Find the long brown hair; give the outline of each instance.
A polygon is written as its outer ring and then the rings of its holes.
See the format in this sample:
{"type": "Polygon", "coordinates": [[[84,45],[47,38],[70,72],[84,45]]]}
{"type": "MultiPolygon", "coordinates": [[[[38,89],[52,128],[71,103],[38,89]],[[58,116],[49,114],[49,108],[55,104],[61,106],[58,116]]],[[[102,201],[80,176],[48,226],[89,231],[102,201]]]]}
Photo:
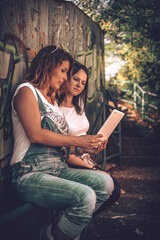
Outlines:
{"type": "MultiPolygon", "coordinates": [[[[70,78],[70,72],[73,66],[73,63],[74,61],[71,55],[67,52],[61,48],[53,45],[49,45],[41,49],[32,61],[30,68],[29,68],[24,81],[32,83],[32,85],[38,88],[43,89],[45,88],[48,81],[49,80],[51,79],[52,73],[54,69],[57,65],[59,62],[61,65],[62,61],[67,60],[70,62],[70,66],[67,75],[68,73],[68,78],[70,78]]],[[[52,98],[52,94],[54,91],[54,89],[50,89],[50,93],[49,91],[48,96],[49,94],[52,98]]]]}
{"type": "MultiPolygon", "coordinates": [[[[74,107],[75,107],[76,111],[78,114],[82,114],[85,107],[87,103],[88,91],[88,70],[85,65],[82,64],[77,61],[75,61],[72,72],[72,76],[78,72],[80,69],[84,70],[87,75],[87,79],[84,90],[78,95],[73,97],[73,98],[72,102],[74,107]],[[80,102],[82,102],[82,106],[81,107],[80,102]]],[[[67,82],[65,81],[61,87],[60,90],[59,104],[60,106],[62,102],[66,100],[67,86],[67,82]]],[[[67,80],[70,81],[70,78],[67,80]]]]}

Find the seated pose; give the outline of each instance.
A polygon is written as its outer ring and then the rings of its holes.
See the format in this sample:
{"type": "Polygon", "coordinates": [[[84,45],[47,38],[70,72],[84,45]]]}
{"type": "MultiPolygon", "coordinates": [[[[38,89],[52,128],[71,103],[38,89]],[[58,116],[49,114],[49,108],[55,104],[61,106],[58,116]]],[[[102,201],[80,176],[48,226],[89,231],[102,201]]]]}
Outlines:
{"type": "Polygon", "coordinates": [[[64,210],[64,211],[55,229],[51,224],[46,231],[41,231],[40,239],[71,240],[76,239],[88,223],[92,217],[96,204],[100,205],[108,199],[112,193],[114,187],[112,178],[105,173],[82,169],[74,169],[69,167],[66,160],[69,155],[69,146],[76,146],[92,149],[100,143],[100,135],[68,136],[68,126],[64,117],[56,101],[55,96],[63,82],[68,79],[73,65],[73,57],[59,46],[50,45],[45,47],[40,50],[33,60],[23,83],[19,85],[14,94],[12,101],[12,116],[13,124],[14,146],[10,167],[13,187],[16,193],[20,198],[24,202],[28,201],[36,204],[39,206],[53,210],[64,210]]]}
{"type": "MultiPolygon", "coordinates": [[[[86,116],[85,111],[85,107],[87,102],[88,82],[88,71],[86,67],[79,62],[75,62],[73,69],[71,72],[72,75],[70,79],[63,84],[60,89],[60,96],[59,101],[60,107],[65,116],[67,122],[69,127],[69,131],[68,134],[74,136],[81,136],[86,134],[89,128],[89,122],[86,116]]],[[[106,147],[107,140],[99,144],[98,148],[92,150],[88,149],[88,152],[83,153],[85,149],[78,148],[78,151],[74,154],[70,155],[69,159],[67,159],[68,164],[72,167],[85,168],[89,168],[97,170],[105,171],[99,167],[91,158],[89,152],[96,154],[106,147]]],[[[117,181],[114,179],[114,190],[112,194],[108,200],[95,212],[94,211],[94,216],[101,212],[110,206],[119,198],[120,194],[120,187],[117,181]]]]}
{"type": "MultiPolygon", "coordinates": [[[[63,112],[69,127],[68,135],[77,136],[86,135],[89,128],[89,122],[87,118],[84,110],[87,102],[88,82],[88,71],[86,67],[80,63],[76,61],[73,67],[71,79],[67,81],[61,86],[60,91],[59,104],[62,112],[63,112]]],[[[99,147],[92,150],[87,149],[89,151],[84,153],[84,148],[82,149],[78,148],[74,149],[76,150],[75,154],[70,155],[69,159],[67,159],[68,164],[73,167],[75,164],[75,167],[82,167],[93,168],[97,166],[95,162],[91,159],[90,154],[87,152],[93,153],[96,154],[106,147],[106,146],[108,139],[104,140],[106,141],[101,142],[98,146],[99,147]]]]}

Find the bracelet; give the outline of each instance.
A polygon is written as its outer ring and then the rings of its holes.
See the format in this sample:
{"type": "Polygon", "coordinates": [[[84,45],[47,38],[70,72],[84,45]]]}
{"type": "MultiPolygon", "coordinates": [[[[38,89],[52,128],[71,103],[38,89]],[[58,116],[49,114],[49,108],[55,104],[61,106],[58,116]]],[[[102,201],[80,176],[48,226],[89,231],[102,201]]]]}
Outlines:
{"type": "Polygon", "coordinates": [[[75,150],[75,155],[77,156],[81,155],[80,151],[80,147],[77,147],[76,145],[75,150]]]}

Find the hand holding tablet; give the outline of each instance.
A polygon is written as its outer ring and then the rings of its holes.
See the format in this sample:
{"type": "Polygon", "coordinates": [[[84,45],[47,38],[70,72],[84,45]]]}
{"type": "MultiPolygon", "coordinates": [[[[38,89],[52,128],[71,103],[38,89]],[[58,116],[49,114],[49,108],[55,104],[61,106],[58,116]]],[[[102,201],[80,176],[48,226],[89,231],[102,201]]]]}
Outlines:
{"type": "Polygon", "coordinates": [[[123,117],[124,115],[124,113],[115,109],[114,109],[105,122],[100,129],[97,134],[101,134],[103,135],[102,142],[104,139],[108,139],[111,134],[114,130],[123,117]]]}

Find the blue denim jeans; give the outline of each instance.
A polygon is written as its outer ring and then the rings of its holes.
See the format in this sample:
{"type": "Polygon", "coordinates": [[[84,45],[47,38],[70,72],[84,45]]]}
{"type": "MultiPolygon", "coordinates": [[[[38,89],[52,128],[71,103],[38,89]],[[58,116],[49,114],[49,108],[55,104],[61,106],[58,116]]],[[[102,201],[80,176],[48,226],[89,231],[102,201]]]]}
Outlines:
{"type": "MultiPolygon", "coordinates": [[[[109,198],[114,188],[113,180],[109,175],[104,172],[101,172],[83,169],[77,169],[69,168],[65,161],[66,156],[70,150],[64,147],[54,147],[37,144],[31,144],[22,161],[11,166],[12,182],[16,192],[24,202],[32,202],[40,206],[54,210],[64,210],[64,213],[58,223],[58,226],[63,233],[73,238],[77,237],[90,220],[92,216],[96,204],[101,205],[105,200],[109,198]]],[[[51,131],[63,134],[66,127],[65,120],[49,109],[44,106],[38,94],[37,93],[41,115],[44,116],[41,122],[41,126],[51,131]],[[61,131],[57,128],[61,124],[61,131]]]]}
{"type": "Polygon", "coordinates": [[[58,224],[58,225],[62,232],[69,236],[74,238],[77,237],[84,227],[85,227],[92,217],[93,212],[96,204],[101,205],[105,200],[109,198],[113,190],[113,179],[109,175],[104,172],[95,171],[84,169],[75,169],[67,167],[61,170],[56,174],[52,171],[47,170],[47,173],[42,171],[32,171],[21,176],[20,175],[17,179],[13,177],[16,176],[16,164],[11,167],[12,171],[13,179],[13,186],[16,191],[20,197],[24,202],[29,201],[34,203],[40,206],[54,210],[60,209],[65,211],[58,224]]]}

